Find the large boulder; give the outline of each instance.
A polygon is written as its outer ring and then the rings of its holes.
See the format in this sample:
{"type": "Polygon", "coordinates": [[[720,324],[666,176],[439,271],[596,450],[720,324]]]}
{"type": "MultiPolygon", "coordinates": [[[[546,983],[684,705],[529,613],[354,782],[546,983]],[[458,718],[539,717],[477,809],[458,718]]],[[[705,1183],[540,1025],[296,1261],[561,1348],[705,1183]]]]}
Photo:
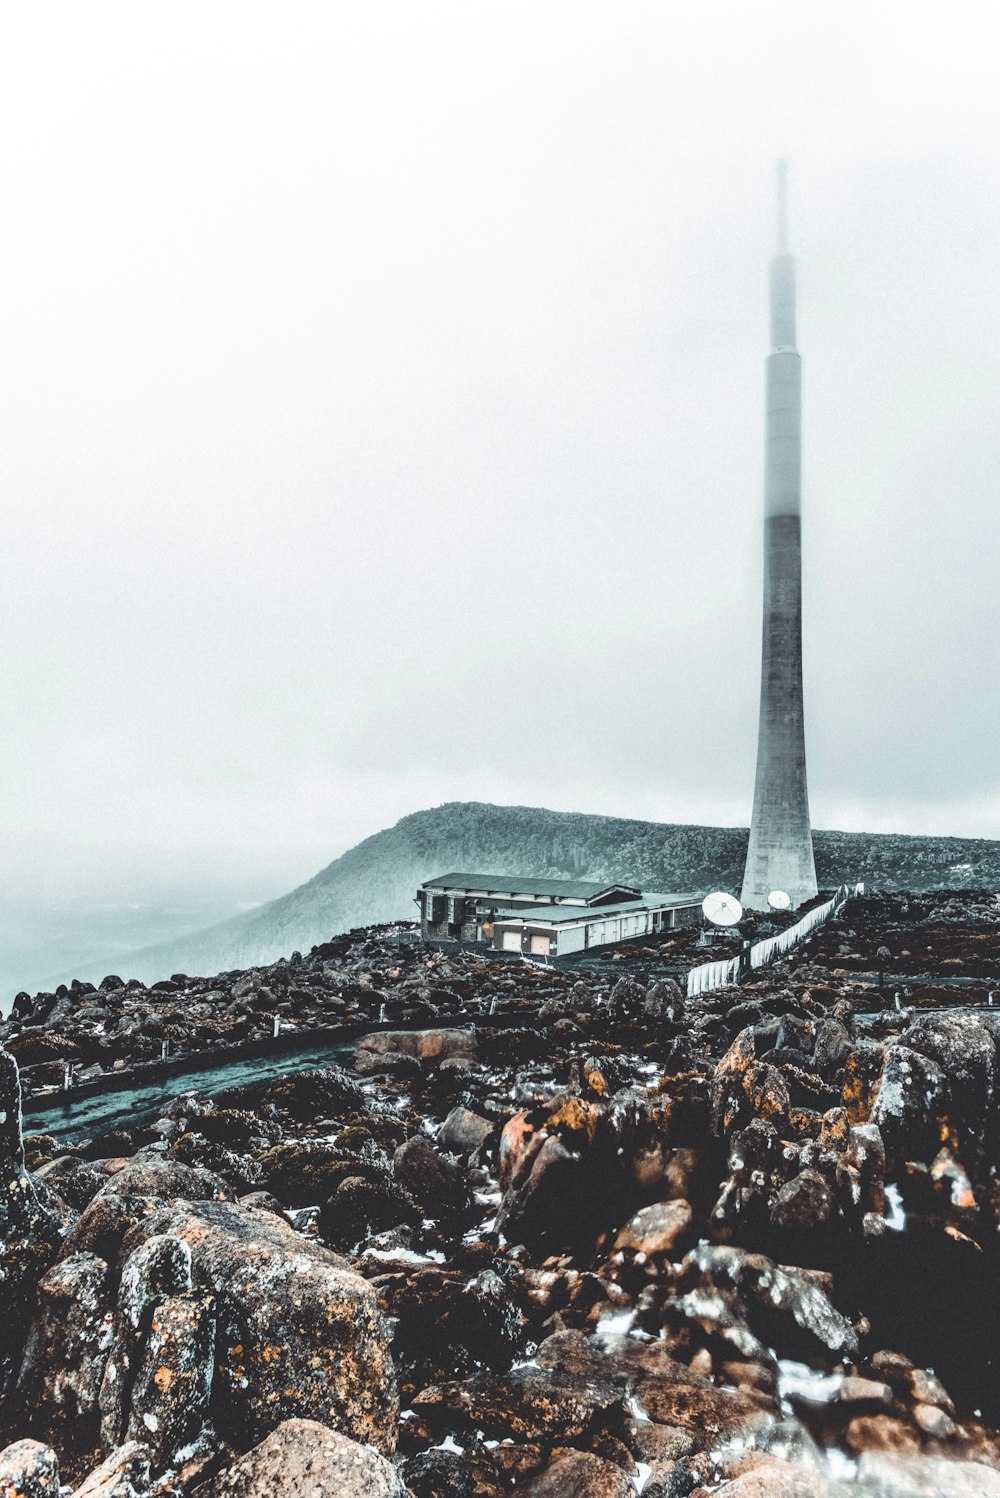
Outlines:
{"type": "Polygon", "coordinates": [[[451,1154],[467,1157],[482,1147],[494,1132],[494,1124],[464,1106],[455,1106],[445,1119],[439,1131],[437,1141],[440,1148],[451,1154]]]}
{"type": "Polygon", "coordinates": [[[225,1202],[174,1202],[155,1209],[127,1234],[124,1247],[128,1251],[156,1234],[179,1238],[191,1248],[193,1286],[215,1296],[218,1333],[211,1414],[219,1434],[242,1450],[257,1443],[286,1418],[317,1419],[344,1434],[390,1453],[395,1447],[398,1404],[395,1377],[386,1328],[370,1285],[340,1258],[296,1233],[287,1222],[270,1212],[225,1202]]]}
{"type": "Polygon", "coordinates": [[[393,1465],[369,1446],[362,1445],[313,1420],[297,1418],[283,1421],[259,1444],[242,1456],[228,1471],[199,1491],[199,1498],[273,1498],[279,1494],[298,1494],[305,1498],[406,1498],[406,1490],[393,1465]]]}
{"type": "Polygon", "coordinates": [[[641,1343],[628,1336],[587,1337],[577,1331],[555,1332],[538,1348],[537,1361],[559,1388],[562,1384],[590,1394],[596,1413],[608,1409],[594,1397],[608,1389],[617,1389],[627,1400],[640,1429],[649,1429],[646,1420],[686,1435],[682,1443],[686,1449],[700,1448],[720,1438],[736,1438],[769,1419],[773,1406],[767,1398],[742,1391],[718,1388],[670,1355],[663,1342],[641,1343]]]}
{"type": "Polygon", "coordinates": [[[190,1293],[168,1298],[156,1307],[132,1387],[126,1437],[133,1440],[143,1439],[150,1448],[155,1469],[175,1467],[211,1442],[209,1415],[216,1333],[213,1296],[190,1293]]]}
{"type": "Polygon", "coordinates": [[[873,1102],[878,1089],[886,1055],[883,1046],[874,1040],[859,1039],[852,1042],[852,1048],[845,1061],[841,1091],[841,1101],[851,1124],[860,1124],[869,1121],[873,1102]]]}
{"type": "Polygon", "coordinates": [[[545,1470],[533,1478],[523,1490],[524,1498],[632,1498],[637,1486],[620,1466],[594,1453],[558,1447],[545,1470]]]}
{"type": "Polygon", "coordinates": [[[425,1214],[424,1209],[392,1179],[367,1179],[361,1176],[348,1176],[341,1181],[333,1195],[321,1204],[319,1223],[321,1235],[329,1247],[340,1250],[355,1250],[368,1235],[380,1233],[401,1225],[418,1226],[425,1214]]]}
{"type": "Polygon", "coordinates": [[[368,1034],[359,1040],[355,1056],[355,1069],[362,1074],[371,1074],[392,1069],[396,1059],[401,1057],[415,1059],[426,1067],[439,1065],[446,1061],[474,1061],[479,1053],[474,1030],[454,1028],[417,1031],[387,1031],[368,1034]]]}
{"type": "Polygon", "coordinates": [[[804,1169],[779,1189],[771,1206],[771,1221],[774,1227],[790,1234],[811,1236],[830,1225],[837,1217],[839,1210],[834,1190],[824,1176],[814,1169],[804,1169]]]}
{"type": "Polygon", "coordinates": [[[147,1498],[151,1491],[149,1449],[141,1442],[131,1441],[110,1453],[85,1479],[80,1487],[74,1491],[73,1498],[147,1498]]]}
{"type": "Polygon", "coordinates": [[[57,1424],[66,1423],[77,1428],[77,1435],[90,1422],[96,1423],[98,1396],[110,1337],[112,1310],[108,1263],[90,1252],[72,1255],[52,1267],[40,1281],[18,1381],[18,1393],[23,1404],[54,1435],[57,1424]]]}
{"type": "Polygon", "coordinates": [[[55,1256],[61,1222],[42,1202],[25,1168],[21,1120],[21,1100],[18,1067],[13,1057],[0,1047],[0,1326],[4,1331],[0,1346],[0,1397],[16,1373],[27,1324],[34,1302],[35,1286],[55,1256]]]}
{"type": "Polygon", "coordinates": [[[560,1138],[540,1131],[541,1142],[533,1156],[530,1170],[511,1182],[504,1194],[496,1219],[496,1230],[513,1242],[539,1243],[551,1239],[562,1243],[573,1236],[580,1216],[592,1204],[586,1195],[586,1170],[579,1154],[566,1147],[560,1138]]]}
{"type": "Polygon", "coordinates": [[[882,1451],[865,1452],[861,1455],[858,1465],[859,1490],[893,1494],[893,1498],[1000,1498],[1000,1472],[976,1460],[951,1459],[926,1453],[910,1454],[882,1451]]]}
{"type": "Polygon", "coordinates": [[[676,1199],[649,1205],[639,1209],[620,1230],[614,1242],[614,1250],[627,1249],[647,1257],[672,1256],[677,1246],[690,1230],[693,1218],[692,1209],[685,1199],[676,1199]]]}
{"type": "Polygon", "coordinates": [[[784,1075],[777,1066],[757,1059],[755,1034],[753,1026],[746,1026],[735,1038],[729,1048],[716,1065],[712,1081],[712,1103],[715,1131],[722,1136],[728,1136],[736,1126],[756,1117],[780,1126],[787,1122],[790,1104],[788,1088],[784,1075]]]}
{"type": "Polygon", "coordinates": [[[330,1066],[290,1074],[271,1085],[266,1097],[292,1116],[303,1121],[310,1121],[321,1117],[336,1118],[356,1112],[365,1106],[365,1095],[358,1083],[340,1067],[330,1066]]]}
{"type": "Polygon", "coordinates": [[[876,1096],[871,1109],[871,1121],[878,1129],[884,1143],[887,1162],[891,1166],[904,1159],[929,1160],[935,1154],[940,1142],[937,1120],[947,1108],[947,1081],[941,1068],[934,1060],[902,1044],[895,1044],[887,1052],[876,1096]]]}
{"type": "Polygon", "coordinates": [[[400,1475],[412,1498],[508,1498],[509,1485],[487,1450],[478,1449],[475,1453],[443,1446],[429,1448],[408,1458],[400,1464],[400,1475]]]}
{"type": "Polygon", "coordinates": [[[620,1223],[635,1202],[629,1162],[645,1118],[645,1098],[638,1091],[624,1090],[605,1100],[582,1097],[574,1090],[562,1093],[530,1111],[514,1115],[503,1127],[498,1148],[499,1181],[503,1193],[495,1228],[510,1242],[555,1248],[581,1247],[616,1221],[620,1223]]]}
{"type": "Polygon", "coordinates": [[[911,1025],[904,1036],[909,1049],[929,1058],[939,1066],[947,1081],[952,1111],[956,1119],[962,1122],[973,1136],[979,1134],[994,1104],[997,1069],[996,1045],[988,1028],[976,1015],[949,1013],[921,1018],[911,1025]]]}
{"type": "Polygon", "coordinates": [[[200,1166],[190,1166],[164,1153],[155,1146],[139,1152],[130,1159],[115,1159],[106,1163],[108,1180],[101,1190],[102,1194],[153,1200],[165,1200],[180,1197],[190,1201],[233,1200],[233,1192],[224,1180],[200,1166]]]}
{"type": "Polygon", "coordinates": [[[74,1155],[58,1155],[39,1166],[34,1172],[35,1180],[54,1193],[74,1211],[80,1211],[105,1183],[106,1177],[100,1166],[74,1155]]]}
{"type": "Polygon", "coordinates": [[[521,1366],[504,1375],[481,1373],[467,1379],[428,1386],[413,1399],[413,1407],[424,1426],[432,1433],[441,1435],[455,1431],[472,1435],[478,1430],[488,1438],[549,1442],[577,1440],[604,1425],[609,1427],[623,1418],[624,1384],[603,1373],[579,1374],[559,1368],[521,1366]]]}
{"type": "Polygon", "coordinates": [[[496,1371],[507,1370],[525,1351],[527,1324],[507,1276],[485,1266],[471,1281],[463,1272],[442,1270],[434,1264],[419,1267],[409,1276],[383,1288],[394,1323],[393,1354],[402,1383],[416,1387],[467,1374],[485,1366],[496,1371]]]}
{"type": "Polygon", "coordinates": [[[437,1151],[426,1136],[418,1134],[410,1138],[396,1149],[393,1161],[393,1173],[397,1184],[422,1207],[428,1217],[436,1219],[450,1219],[462,1213],[470,1205],[471,1197],[462,1173],[437,1151]]]}
{"type": "Polygon", "coordinates": [[[113,1339],[100,1390],[101,1430],[105,1447],[114,1447],[123,1439],[128,1420],[136,1365],[152,1326],[154,1312],[164,1299],[192,1290],[190,1247],[185,1242],[169,1235],[154,1235],[143,1242],[127,1259],[121,1273],[113,1339]]]}
{"type": "MultiPolygon", "coordinates": [[[[718,1498],[834,1498],[835,1493],[848,1491],[832,1484],[820,1472],[770,1456],[765,1456],[746,1471],[714,1490],[718,1498]]],[[[910,1498],[900,1493],[895,1498],[910,1498]]]]}
{"type": "Polygon", "coordinates": [[[856,1329],[834,1306],[824,1286],[823,1277],[795,1266],[779,1265],[764,1256],[735,1247],[701,1244],[689,1253],[683,1263],[687,1282],[706,1281],[717,1289],[735,1291],[751,1325],[770,1337],[788,1335],[782,1332],[781,1321],[785,1318],[793,1322],[812,1344],[840,1356],[857,1354],[859,1344],[856,1329]]]}
{"type": "Polygon", "coordinates": [[[610,993],[608,1004],[610,1019],[619,1021],[638,1018],[642,1015],[646,997],[646,990],[643,985],[627,977],[621,977],[610,993]]]}
{"type": "Polygon", "coordinates": [[[642,1013],[647,1021],[662,1022],[677,1022],[683,1019],[684,1007],[682,992],[677,982],[670,978],[653,981],[646,990],[642,1013]]]}
{"type": "Polygon", "coordinates": [[[41,1442],[29,1439],[17,1441],[0,1452],[0,1498],[60,1498],[60,1483],[58,1459],[54,1450],[41,1442]]]}
{"type": "Polygon", "coordinates": [[[816,1026],[813,1053],[814,1066],[821,1076],[828,1077],[842,1068],[851,1050],[852,1042],[846,1027],[837,1018],[826,1016],[816,1026]]]}
{"type": "Polygon", "coordinates": [[[314,1205],[330,1197],[347,1176],[362,1174],[369,1178],[384,1175],[384,1169],[370,1161],[365,1163],[346,1155],[344,1150],[326,1141],[290,1140],[266,1150],[259,1159],[263,1185],[286,1207],[298,1208],[314,1205]]]}

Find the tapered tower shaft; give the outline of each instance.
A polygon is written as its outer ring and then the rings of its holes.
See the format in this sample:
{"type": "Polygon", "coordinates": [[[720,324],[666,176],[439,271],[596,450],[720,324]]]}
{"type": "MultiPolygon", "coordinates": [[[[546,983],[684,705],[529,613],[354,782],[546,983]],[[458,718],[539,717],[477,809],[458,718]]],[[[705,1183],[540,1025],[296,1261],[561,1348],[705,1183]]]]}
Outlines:
{"type": "Polygon", "coordinates": [[[770,891],[785,890],[795,908],[817,893],[808,801],[805,752],[802,669],[801,512],[801,359],[796,347],[795,263],[787,248],[787,168],[781,161],[777,178],[777,252],[770,264],[770,308],[771,350],[766,361],[766,404],[763,633],[759,731],[754,802],[741,902],[750,909],[766,909],[770,891]]]}

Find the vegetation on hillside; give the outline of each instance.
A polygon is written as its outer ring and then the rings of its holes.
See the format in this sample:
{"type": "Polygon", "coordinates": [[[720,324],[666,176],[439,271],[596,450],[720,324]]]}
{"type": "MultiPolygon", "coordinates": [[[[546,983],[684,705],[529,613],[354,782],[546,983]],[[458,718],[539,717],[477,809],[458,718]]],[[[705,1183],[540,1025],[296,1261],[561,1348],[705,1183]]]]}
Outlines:
{"type": "MultiPolygon", "coordinates": [[[[664,824],[581,813],[475,803],[450,803],[410,815],[352,848],[303,885],[268,904],[193,935],[141,950],[125,961],[131,975],[152,980],[174,970],[203,973],[264,962],[363,924],[415,917],[414,890],[426,877],[460,870],[635,881],[649,889],[670,892],[740,888],[747,838],[746,829],[664,824]]],[[[854,879],[882,889],[1000,888],[1000,841],[818,831],[814,835],[818,880],[823,887],[854,879]]]]}

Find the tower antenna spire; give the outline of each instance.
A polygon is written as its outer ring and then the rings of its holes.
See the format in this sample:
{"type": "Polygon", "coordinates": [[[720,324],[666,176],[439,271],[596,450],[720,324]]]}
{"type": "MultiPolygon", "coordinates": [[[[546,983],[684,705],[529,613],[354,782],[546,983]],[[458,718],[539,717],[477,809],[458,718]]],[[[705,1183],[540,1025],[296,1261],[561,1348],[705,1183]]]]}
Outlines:
{"type": "Polygon", "coordinates": [[[788,161],[780,158],[776,164],[776,251],[779,255],[788,253],[788,161]]]}

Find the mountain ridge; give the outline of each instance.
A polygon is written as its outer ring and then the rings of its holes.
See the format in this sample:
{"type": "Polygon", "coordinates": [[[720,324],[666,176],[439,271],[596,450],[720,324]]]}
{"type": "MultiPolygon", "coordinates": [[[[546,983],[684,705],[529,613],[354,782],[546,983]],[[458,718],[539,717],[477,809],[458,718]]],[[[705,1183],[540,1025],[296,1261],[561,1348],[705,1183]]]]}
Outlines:
{"type": "MultiPolygon", "coordinates": [[[[357,844],[288,894],[209,927],[114,958],[128,969],[122,975],[152,981],[173,972],[216,972],[268,962],[353,927],[415,917],[414,894],[419,884],[433,875],[464,868],[500,874],[528,873],[549,877],[634,880],[649,889],[691,890],[740,887],[748,829],[648,822],[636,819],[476,802],[452,802],[410,814],[357,844]]],[[[883,889],[1000,888],[1000,841],[814,830],[817,875],[822,888],[857,879],[883,889]]],[[[108,969],[93,961],[72,975],[98,981],[108,969]]]]}

